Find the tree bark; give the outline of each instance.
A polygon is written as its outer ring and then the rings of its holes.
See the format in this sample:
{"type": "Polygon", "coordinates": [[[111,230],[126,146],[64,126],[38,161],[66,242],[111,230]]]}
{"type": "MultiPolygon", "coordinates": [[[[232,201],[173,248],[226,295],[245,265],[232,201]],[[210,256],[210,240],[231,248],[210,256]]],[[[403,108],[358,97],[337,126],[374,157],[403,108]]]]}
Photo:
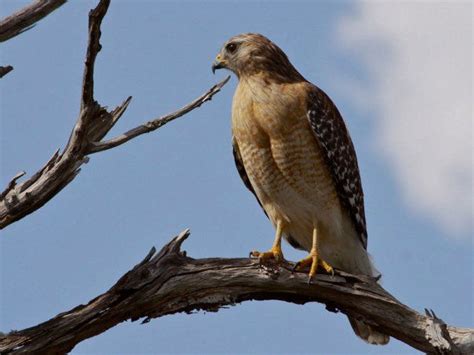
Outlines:
{"type": "MultiPolygon", "coordinates": [[[[45,17],[65,3],[67,0],[36,0],[34,2],[0,21],[0,42],[6,41],[30,29],[35,26],[35,23],[45,17]]],[[[10,64],[6,66],[0,66],[0,79],[14,69],[10,64]]]]}
{"type": "Polygon", "coordinates": [[[100,27],[111,0],[101,0],[96,8],[89,12],[89,38],[84,69],[80,112],[67,144],[62,153],[58,150],[42,168],[26,181],[17,184],[17,180],[25,174],[24,172],[17,174],[9,183],[6,189],[0,193],[0,229],[1,229],[35,211],[44,205],[74,179],[80,171],[82,165],[89,161],[88,155],[116,147],[142,134],[154,131],[169,122],[199,107],[204,103],[211,100],[229,80],[230,76],[213,86],[206,92],[182,108],[170,114],[152,120],[109,140],[101,141],[114,126],[128,107],[132,97],[127,98],[123,103],[110,112],[100,105],[94,98],[94,66],[97,55],[101,49],[100,39],[101,33],[100,27]]]}
{"type": "Polygon", "coordinates": [[[12,332],[0,339],[0,353],[65,353],[70,351],[81,341],[99,334],[123,321],[143,319],[143,324],[161,316],[184,312],[189,313],[200,310],[214,311],[249,300],[278,300],[299,304],[314,302],[326,304],[326,308],[333,312],[340,312],[358,318],[420,351],[435,354],[474,354],[474,329],[462,328],[447,325],[431,311],[426,311],[426,315],[417,312],[398,301],[371,278],[339,272],[334,276],[318,274],[312,283],[308,285],[306,273],[292,273],[292,264],[286,262],[282,265],[260,265],[258,261],[246,258],[232,259],[213,258],[205,259],[191,259],[181,249],[182,242],[189,236],[189,231],[184,231],[165,246],[157,253],[153,247],[145,259],[124,275],[105,293],[93,299],[86,305],[80,305],[41,324],[24,330],[12,332]]]}
{"type": "Polygon", "coordinates": [[[67,1],[65,0],[36,0],[29,5],[0,21],[0,42],[6,41],[33,27],[35,23],[42,19],[61,6],[67,1]]]}

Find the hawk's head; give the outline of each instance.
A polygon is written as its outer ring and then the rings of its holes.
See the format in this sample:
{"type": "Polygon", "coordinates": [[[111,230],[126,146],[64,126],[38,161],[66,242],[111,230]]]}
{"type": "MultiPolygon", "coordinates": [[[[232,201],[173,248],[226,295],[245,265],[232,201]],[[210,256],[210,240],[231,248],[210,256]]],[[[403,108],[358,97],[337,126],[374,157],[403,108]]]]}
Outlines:
{"type": "Polygon", "coordinates": [[[304,80],[293,66],[284,52],[275,44],[263,35],[254,33],[245,33],[233,37],[226,42],[218,54],[212,66],[213,73],[217,69],[226,68],[232,71],[239,77],[249,76],[263,72],[268,72],[286,81],[291,80],[304,80]]]}

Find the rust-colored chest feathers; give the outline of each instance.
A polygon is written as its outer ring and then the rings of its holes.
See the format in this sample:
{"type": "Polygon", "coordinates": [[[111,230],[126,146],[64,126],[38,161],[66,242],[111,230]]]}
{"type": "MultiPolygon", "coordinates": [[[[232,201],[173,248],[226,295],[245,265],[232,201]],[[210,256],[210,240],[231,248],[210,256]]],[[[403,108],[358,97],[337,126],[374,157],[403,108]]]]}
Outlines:
{"type": "Polygon", "coordinates": [[[249,80],[241,80],[235,94],[232,112],[232,128],[235,141],[238,146],[246,172],[262,205],[272,221],[284,219],[291,229],[292,224],[306,225],[310,227],[317,222],[327,224],[329,218],[334,215],[335,208],[338,215],[340,207],[336,191],[321,150],[312,132],[307,118],[306,99],[301,93],[307,83],[303,82],[282,85],[265,82],[260,77],[249,80]]]}

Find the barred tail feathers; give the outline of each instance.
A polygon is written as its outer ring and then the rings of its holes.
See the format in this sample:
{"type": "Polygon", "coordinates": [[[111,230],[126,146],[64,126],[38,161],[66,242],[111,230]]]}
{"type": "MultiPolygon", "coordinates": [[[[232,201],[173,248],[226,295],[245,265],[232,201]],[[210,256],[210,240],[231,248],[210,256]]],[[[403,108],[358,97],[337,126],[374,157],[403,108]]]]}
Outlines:
{"type": "Polygon", "coordinates": [[[363,322],[350,317],[348,317],[350,323],[355,334],[367,343],[375,345],[385,345],[389,342],[390,338],[389,336],[380,332],[373,327],[363,322]]]}

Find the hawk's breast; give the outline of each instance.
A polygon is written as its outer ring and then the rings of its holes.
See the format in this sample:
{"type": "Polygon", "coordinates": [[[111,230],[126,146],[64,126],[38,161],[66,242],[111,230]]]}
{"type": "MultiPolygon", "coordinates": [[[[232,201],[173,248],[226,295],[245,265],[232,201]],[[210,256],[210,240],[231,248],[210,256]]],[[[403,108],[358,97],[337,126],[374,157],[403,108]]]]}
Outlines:
{"type": "Polygon", "coordinates": [[[238,145],[247,174],[258,197],[271,220],[275,223],[280,218],[286,222],[288,230],[304,248],[309,250],[311,246],[311,234],[314,223],[322,224],[322,231],[341,224],[333,219],[341,218],[340,204],[331,176],[326,166],[320,149],[310,128],[306,115],[305,105],[300,95],[292,94],[301,91],[291,85],[304,85],[304,83],[292,84],[284,87],[276,84],[258,87],[251,82],[241,81],[234,97],[232,124],[233,134],[238,145]]]}

